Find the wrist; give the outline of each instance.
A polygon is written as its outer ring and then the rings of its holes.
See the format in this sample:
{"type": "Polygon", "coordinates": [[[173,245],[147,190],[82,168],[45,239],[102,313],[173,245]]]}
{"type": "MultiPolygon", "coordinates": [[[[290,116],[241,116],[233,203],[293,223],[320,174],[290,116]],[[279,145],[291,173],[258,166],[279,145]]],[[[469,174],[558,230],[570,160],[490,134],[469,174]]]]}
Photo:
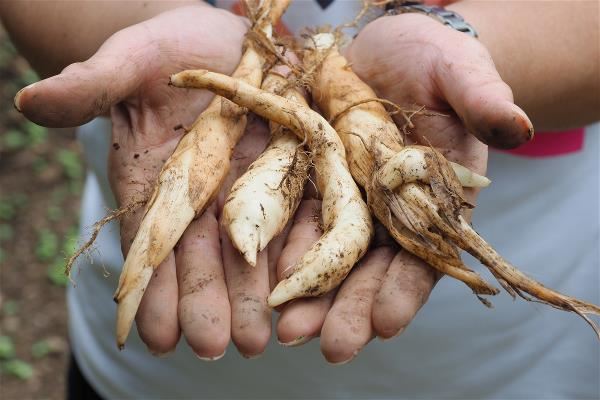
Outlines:
{"type": "Polygon", "coordinates": [[[440,23],[460,32],[464,33],[470,36],[477,38],[478,34],[474,27],[470,24],[457,12],[440,6],[423,4],[423,1],[403,1],[398,3],[393,2],[388,4],[386,7],[386,14],[391,16],[405,14],[419,14],[428,16],[440,23]]]}

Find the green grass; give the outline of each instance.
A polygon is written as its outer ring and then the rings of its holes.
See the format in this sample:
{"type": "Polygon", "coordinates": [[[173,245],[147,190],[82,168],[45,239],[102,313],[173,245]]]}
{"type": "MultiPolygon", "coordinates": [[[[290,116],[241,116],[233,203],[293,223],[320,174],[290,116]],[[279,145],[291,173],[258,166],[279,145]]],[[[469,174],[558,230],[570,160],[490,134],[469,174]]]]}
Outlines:
{"type": "Polygon", "coordinates": [[[0,336],[0,360],[8,360],[14,358],[15,354],[15,348],[14,344],[12,340],[9,336],[0,336]]]}
{"type": "Polygon", "coordinates": [[[48,266],[46,275],[51,282],[56,286],[66,287],[69,282],[69,278],[65,274],[65,259],[59,256],[53,263],[48,266]]]}
{"type": "Polygon", "coordinates": [[[0,199],[0,220],[10,221],[11,220],[16,216],[16,208],[12,201],[11,201],[7,199],[0,199]]]}
{"type": "Polygon", "coordinates": [[[83,176],[83,169],[81,161],[78,154],[74,151],[62,149],[57,153],[56,158],[63,170],[63,171],[68,178],[75,181],[80,181],[83,176]]]}
{"type": "Polygon", "coordinates": [[[35,253],[39,261],[46,262],[53,260],[58,254],[59,248],[59,241],[57,235],[49,229],[44,229],[38,232],[38,239],[35,251],[35,253]]]}
{"type": "Polygon", "coordinates": [[[32,345],[31,349],[31,353],[34,358],[37,359],[43,358],[52,352],[52,348],[48,341],[44,340],[40,340],[32,345]]]}
{"type": "Polygon", "coordinates": [[[0,223],[0,243],[3,242],[10,241],[14,236],[14,230],[12,226],[8,224],[4,223],[0,223]]]}
{"type": "Polygon", "coordinates": [[[28,363],[19,359],[12,359],[2,364],[2,369],[4,373],[14,376],[22,380],[28,380],[33,377],[34,371],[33,367],[28,363]]]}
{"type": "Polygon", "coordinates": [[[18,312],[19,308],[19,305],[17,301],[13,300],[8,300],[3,303],[2,310],[2,312],[6,315],[10,316],[14,315],[18,312]]]}

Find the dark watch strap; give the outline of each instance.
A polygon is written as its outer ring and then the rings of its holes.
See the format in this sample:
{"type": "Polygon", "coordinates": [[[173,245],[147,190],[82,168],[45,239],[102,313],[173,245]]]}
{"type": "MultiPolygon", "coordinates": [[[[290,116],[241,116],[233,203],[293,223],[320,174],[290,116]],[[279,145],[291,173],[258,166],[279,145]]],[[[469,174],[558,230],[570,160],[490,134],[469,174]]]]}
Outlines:
{"type": "Polygon", "coordinates": [[[386,7],[386,15],[396,15],[404,13],[421,13],[436,19],[454,29],[472,36],[476,38],[478,37],[477,31],[458,14],[452,11],[436,6],[427,6],[415,1],[398,1],[389,3],[386,7]]]}

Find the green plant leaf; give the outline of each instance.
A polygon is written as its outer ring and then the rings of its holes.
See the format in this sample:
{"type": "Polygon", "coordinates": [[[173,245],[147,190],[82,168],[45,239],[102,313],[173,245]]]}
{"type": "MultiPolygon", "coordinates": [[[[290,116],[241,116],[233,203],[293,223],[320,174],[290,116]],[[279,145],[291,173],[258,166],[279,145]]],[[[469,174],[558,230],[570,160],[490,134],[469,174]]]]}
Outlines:
{"type": "Polygon", "coordinates": [[[32,167],[36,175],[41,175],[44,170],[48,168],[49,163],[48,162],[43,156],[39,156],[33,160],[32,167]]]}
{"type": "Polygon", "coordinates": [[[22,81],[24,85],[29,85],[36,82],[40,80],[39,77],[36,72],[32,69],[26,69],[21,75],[21,81],[22,81]]]}
{"type": "Polygon", "coordinates": [[[35,251],[36,255],[39,260],[44,262],[49,261],[55,258],[58,253],[59,247],[59,241],[57,235],[53,232],[47,229],[43,229],[38,234],[38,240],[35,251]]]}
{"type": "Polygon", "coordinates": [[[4,241],[8,241],[12,239],[14,236],[14,230],[12,226],[8,224],[0,224],[0,242],[4,241]]]}
{"type": "Polygon", "coordinates": [[[33,375],[34,371],[32,366],[28,363],[18,359],[13,359],[8,361],[3,364],[3,370],[10,375],[12,375],[22,380],[26,380],[30,379],[33,375]]]}
{"type": "Polygon", "coordinates": [[[29,121],[25,121],[24,128],[27,133],[28,138],[30,145],[37,145],[43,143],[47,140],[48,132],[47,128],[38,125],[29,121]]]}
{"type": "Polygon", "coordinates": [[[9,300],[4,302],[2,309],[3,313],[8,316],[15,315],[18,311],[19,305],[18,307],[18,302],[14,300],[9,300]]]}
{"type": "Polygon", "coordinates": [[[28,195],[22,192],[17,192],[12,194],[10,198],[13,204],[16,208],[22,208],[26,207],[29,201],[28,195]]]}
{"type": "Polygon", "coordinates": [[[58,257],[47,269],[47,276],[54,285],[64,287],[68,285],[69,279],[65,274],[65,259],[58,257]]]}
{"type": "Polygon", "coordinates": [[[26,135],[20,131],[13,129],[6,131],[3,137],[4,146],[9,150],[18,150],[24,148],[28,143],[26,135]]]}
{"type": "Polygon", "coordinates": [[[16,214],[16,210],[15,207],[12,202],[6,199],[0,199],[0,220],[5,220],[7,221],[13,219],[16,214]]]}
{"type": "Polygon", "coordinates": [[[50,353],[52,349],[49,343],[45,340],[40,340],[32,345],[31,350],[32,356],[37,359],[42,358],[49,354],[50,353]]]}
{"type": "Polygon", "coordinates": [[[56,205],[49,205],[47,209],[47,215],[48,219],[54,222],[56,222],[60,220],[64,217],[64,213],[62,208],[56,205]]]}
{"type": "Polygon", "coordinates": [[[74,254],[78,247],[79,237],[79,226],[72,226],[69,230],[65,237],[63,244],[63,252],[65,257],[69,257],[74,254]]]}
{"type": "Polygon", "coordinates": [[[15,349],[14,344],[12,340],[9,336],[0,336],[0,359],[2,360],[6,360],[14,358],[15,354],[15,349]]]}
{"type": "Polygon", "coordinates": [[[65,174],[72,180],[80,180],[83,176],[83,167],[80,159],[77,153],[74,152],[74,151],[62,149],[57,154],[57,160],[61,165],[65,174]]]}

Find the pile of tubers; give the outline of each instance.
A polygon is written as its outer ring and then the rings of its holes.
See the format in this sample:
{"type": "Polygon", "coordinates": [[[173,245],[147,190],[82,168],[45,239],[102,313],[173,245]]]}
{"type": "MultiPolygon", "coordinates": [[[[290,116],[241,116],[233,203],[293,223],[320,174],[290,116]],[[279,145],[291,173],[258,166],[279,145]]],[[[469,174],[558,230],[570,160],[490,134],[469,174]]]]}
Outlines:
{"type": "Polygon", "coordinates": [[[403,135],[374,91],[356,76],[338,49],[340,31],[311,33],[294,49],[295,61],[288,50],[273,38],[273,26],[287,8],[288,0],[262,0],[255,4],[245,4],[253,26],[245,41],[242,59],[231,77],[204,70],[187,70],[171,76],[169,84],[177,88],[207,89],[217,95],[189,129],[163,167],[124,265],[115,298],[118,304],[117,327],[117,344],[123,348],[145,289],[154,271],[176,244],[191,221],[201,215],[217,194],[228,172],[233,149],[244,133],[248,111],[270,120],[271,141],[264,152],[232,187],[223,209],[222,222],[232,242],[250,265],[255,265],[257,255],[286,225],[296,212],[312,167],[316,178],[316,186],[322,199],[321,217],[324,234],[295,265],[292,274],[277,285],[268,298],[269,305],[274,307],[296,298],[322,295],[338,286],[368,249],[374,234],[373,216],[383,225],[398,244],[442,273],[464,282],[485,305],[490,304],[482,295],[496,295],[500,291],[462,263],[459,252],[464,249],[485,265],[503,288],[511,295],[548,304],[559,309],[579,313],[592,327],[600,338],[600,332],[586,314],[600,315],[600,308],[549,289],[525,275],[506,261],[476,233],[464,217],[464,211],[472,207],[463,197],[463,187],[484,187],[490,183],[486,178],[448,160],[433,147],[404,144],[403,135]],[[320,113],[312,109],[304,89],[309,89],[310,97],[320,113]]]}

